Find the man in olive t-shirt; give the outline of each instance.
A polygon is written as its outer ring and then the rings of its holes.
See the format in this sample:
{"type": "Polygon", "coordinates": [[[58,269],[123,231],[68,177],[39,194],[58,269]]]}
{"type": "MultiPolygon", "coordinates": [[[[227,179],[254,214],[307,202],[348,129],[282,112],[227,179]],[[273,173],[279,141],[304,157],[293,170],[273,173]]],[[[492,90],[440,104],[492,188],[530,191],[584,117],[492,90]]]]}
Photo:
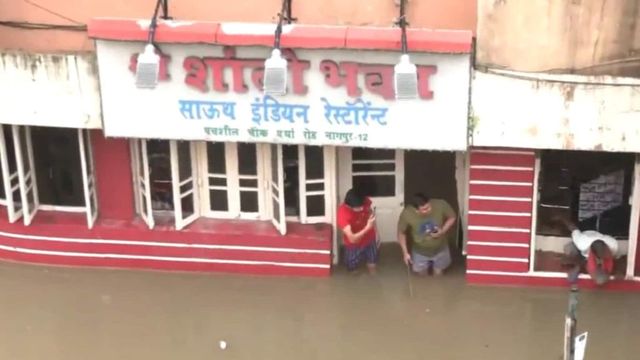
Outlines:
{"type": "Polygon", "coordinates": [[[451,262],[448,240],[448,233],[455,223],[456,215],[453,209],[446,201],[439,199],[431,199],[422,193],[414,194],[412,204],[404,209],[399,218],[398,225],[398,240],[402,249],[404,261],[407,265],[412,264],[412,270],[417,273],[423,275],[428,273],[431,266],[435,275],[441,275],[451,262]],[[412,254],[408,253],[406,235],[408,231],[413,241],[412,254]]]}

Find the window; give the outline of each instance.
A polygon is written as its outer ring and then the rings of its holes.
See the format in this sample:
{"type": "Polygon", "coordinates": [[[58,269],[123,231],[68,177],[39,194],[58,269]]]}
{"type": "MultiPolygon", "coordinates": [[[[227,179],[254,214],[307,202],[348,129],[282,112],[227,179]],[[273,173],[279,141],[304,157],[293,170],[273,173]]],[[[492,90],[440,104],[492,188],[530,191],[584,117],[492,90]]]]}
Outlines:
{"type": "Polygon", "coordinates": [[[396,150],[382,149],[356,148],[352,152],[352,177],[353,187],[360,189],[368,196],[375,197],[392,197],[396,196],[396,150]]]}
{"type": "Polygon", "coordinates": [[[286,233],[286,221],[298,221],[305,223],[331,222],[330,174],[325,170],[335,163],[333,148],[245,143],[195,142],[148,140],[133,140],[132,149],[137,211],[148,225],[153,228],[156,217],[175,216],[176,228],[180,229],[198,217],[271,220],[281,233],[286,233]]]}
{"type": "Polygon", "coordinates": [[[154,228],[156,217],[166,221],[174,221],[176,229],[181,229],[196,219],[200,214],[197,184],[197,164],[194,144],[185,141],[143,140],[132,140],[131,145],[134,173],[134,188],[136,195],[136,207],[142,218],[150,228],[154,228]]]}
{"type": "MultiPolygon", "coordinates": [[[[581,231],[594,230],[614,237],[623,243],[628,240],[629,234],[631,207],[629,201],[632,190],[635,162],[635,154],[549,150],[541,152],[538,179],[537,221],[535,241],[534,270],[562,272],[566,271],[563,258],[565,244],[572,242],[570,231],[560,219],[565,218],[576,224],[581,231]]],[[[623,274],[626,267],[626,256],[616,260],[615,272],[623,274]]]]}
{"type": "Polygon", "coordinates": [[[332,167],[332,148],[328,147],[296,145],[282,145],[282,164],[278,165],[275,161],[278,159],[274,157],[272,176],[279,165],[282,169],[283,178],[284,206],[286,219],[290,221],[298,221],[302,223],[310,223],[331,222],[329,210],[331,206],[328,188],[331,181],[326,170],[332,167]]]}
{"type": "Polygon", "coordinates": [[[76,212],[86,212],[88,225],[92,227],[97,217],[97,200],[95,190],[95,178],[91,145],[88,131],[81,129],[15,126],[1,125],[0,130],[0,152],[3,204],[7,206],[10,221],[15,222],[22,216],[26,225],[30,224],[38,210],[50,210],[76,212]]]}
{"type": "Polygon", "coordinates": [[[631,207],[628,200],[631,194],[635,159],[633,154],[567,151],[544,151],[541,155],[541,170],[539,175],[538,200],[537,233],[541,235],[562,236],[570,236],[569,232],[564,225],[554,220],[555,216],[564,216],[576,223],[581,230],[595,230],[615,237],[624,238],[628,237],[631,207]]]}
{"type": "Polygon", "coordinates": [[[206,188],[203,198],[205,204],[204,214],[209,217],[224,218],[259,219],[264,207],[260,194],[262,179],[263,167],[261,166],[259,150],[261,146],[247,143],[218,143],[209,142],[201,144],[199,152],[206,161],[202,162],[205,167],[203,172],[206,188]]]}
{"type": "Polygon", "coordinates": [[[0,125],[0,159],[2,175],[2,205],[6,205],[10,223],[16,222],[21,217],[22,213],[22,206],[20,190],[20,186],[12,130],[10,125],[0,125]]]}

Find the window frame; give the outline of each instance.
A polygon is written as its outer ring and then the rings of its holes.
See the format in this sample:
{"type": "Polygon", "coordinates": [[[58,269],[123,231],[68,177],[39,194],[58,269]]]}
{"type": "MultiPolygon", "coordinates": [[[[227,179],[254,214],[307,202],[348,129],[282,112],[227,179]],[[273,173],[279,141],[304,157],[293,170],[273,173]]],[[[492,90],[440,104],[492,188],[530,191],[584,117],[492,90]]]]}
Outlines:
{"type": "MultiPolygon", "coordinates": [[[[0,124],[0,164],[2,172],[3,184],[5,191],[5,197],[0,204],[6,206],[9,220],[10,223],[14,223],[22,217],[23,211],[21,206],[21,200],[16,204],[14,197],[14,193],[20,193],[19,172],[18,174],[17,163],[14,173],[11,173],[8,156],[6,138],[5,136],[10,136],[13,143],[13,131],[10,125],[0,124]],[[15,185],[11,184],[15,181],[15,185]]],[[[15,157],[13,161],[17,161],[15,157]]]]}
{"type": "Polygon", "coordinates": [[[0,125],[0,166],[4,183],[5,198],[0,204],[7,207],[9,222],[13,223],[22,218],[25,226],[30,225],[39,210],[48,211],[86,213],[88,228],[92,228],[98,217],[97,195],[95,185],[95,167],[89,129],[77,129],[76,138],[79,143],[78,147],[82,179],[83,195],[85,206],[71,206],[44,204],[40,203],[38,191],[39,191],[36,174],[37,170],[34,159],[34,151],[31,132],[32,126],[14,125],[0,125]],[[10,173],[8,148],[5,136],[10,136],[12,140],[16,166],[16,172],[10,173]],[[19,189],[20,199],[15,199],[14,194],[19,189]],[[11,184],[17,176],[17,185],[11,184]]]}
{"type": "MultiPolygon", "coordinates": [[[[284,175],[282,145],[273,143],[266,144],[250,143],[255,146],[256,175],[240,175],[240,165],[239,143],[231,142],[222,142],[224,151],[224,172],[209,170],[208,141],[190,141],[191,154],[191,167],[194,179],[193,193],[198,210],[187,219],[180,220],[182,216],[176,196],[180,187],[176,176],[179,166],[177,162],[177,140],[169,140],[171,148],[172,185],[174,200],[173,214],[176,219],[176,229],[180,230],[200,217],[218,219],[259,220],[269,220],[282,235],[286,234],[286,222],[292,220],[285,216],[284,188],[284,175]],[[258,212],[241,212],[241,195],[242,191],[252,191],[257,193],[258,212]],[[211,210],[211,190],[227,191],[227,211],[211,210]],[[256,187],[241,187],[241,180],[256,180],[256,187]],[[225,179],[225,186],[220,182],[213,183],[212,179],[225,179]],[[276,173],[272,171],[272,153],[274,157],[276,173]]],[[[308,145],[296,145],[302,159],[298,171],[301,208],[300,215],[295,221],[305,224],[332,223],[334,214],[332,207],[335,190],[336,147],[322,146],[323,162],[323,178],[306,180],[306,162],[304,150],[308,145]],[[325,210],[323,216],[307,216],[306,198],[310,196],[323,196],[325,210]],[[323,190],[307,191],[306,185],[314,183],[324,183],[323,190]]],[[[132,139],[131,144],[134,189],[136,193],[136,210],[150,227],[154,226],[153,210],[148,218],[140,210],[151,210],[151,188],[144,185],[149,183],[148,174],[149,170],[148,153],[142,148],[146,143],[146,139],[132,139]],[[141,167],[146,169],[140,174],[141,167]]]]}
{"type": "Polygon", "coordinates": [[[199,180],[200,180],[197,165],[197,155],[195,143],[191,141],[184,141],[188,143],[190,168],[191,170],[190,176],[186,180],[180,179],[180,162],[181,162],[178,145],[180,141],[174,140],[170,140],[170,161],[173,194],[174,216],[176,230],[180,230],[192,223],[200,217],[200,208],[199,201],[200,197],[199,180]],[[193,213],[187,217],[183,216],[182,199],[191,195],[192,197],[193,205],[193,213]],[[191,188],[183,192],[181,189],[187,184],[191,184],[191,188]]]}
{"type": "Polygon", "coordinates": [[[238,144],[229,142],[219,142],[224,145],[225,157],[225,175],[221,174],[209,172],[208,165],[208,161],[207,142],[198,142],[197,146],[199,159],[198,166],[199,172],[198,177],[201,183],[201,216],[208,218],[220,219],[265,220],[268,218],[264,194],[265,184],[265,168],[262,157],[263,148],[263,144],[255,144],[256,148],[256,175],[240,175],[239,165],[238,144]],[[257,193],[258,208],[258,212],[243,212],[241,209],[241,191],[251,191],[257,193]],[[210,190],[225,190],[227,193],[227,211],[221,211],[211,210],[211,201],[210,190]],[[240,186],[240,179],[256,179],[256,187],[244,187],[240,186]],[[213,185],[209,182],[211,178],[226,178],[226,185],[213,185]]]}

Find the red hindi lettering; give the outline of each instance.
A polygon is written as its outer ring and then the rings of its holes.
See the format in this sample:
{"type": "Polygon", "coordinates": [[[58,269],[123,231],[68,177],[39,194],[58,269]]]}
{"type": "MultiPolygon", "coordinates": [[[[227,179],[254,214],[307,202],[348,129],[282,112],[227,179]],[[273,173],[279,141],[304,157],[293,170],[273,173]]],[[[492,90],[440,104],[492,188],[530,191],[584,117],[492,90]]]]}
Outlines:
{"type": "Polygon", "coordinates": [[[329,60],[323,60],[320,64],[320,70],[325,76],[325,82],[332,87],[339,87],[346,84],[347,92],[348,96],[353,97],[361,97],[362,91],[358,85],[358,63],[352,62],[340,62],[339,66],[336,62],[329,60]]]}
{"type": "Polygon", "coordinates": [[[394,83],[394,68],[390,65],[376,65],[360,64],[360,69],[363,74],[364,72],[365,87],[370,92],[381,96],[387,100],[391,100],[395,99],[394,83]]]}
{"type": "Polygon", "coordinates": [[[433,99],[434,93],[430,87],[430,80],[431,76],[437,72],[437,66],[433,65],[426,66],[417,66],[418,78],[418,89],[419,95],[421,99],[428,100],[433,99]]]}
{"type": "Polygon", "coordinates": [[[297,95],[307,95],[308,89],[304,82],[304,72],[310,68],[310,61],[303,60],[299,60],[292,49],[286,49],[283,51],[283,55],[288,61],[288,66],[291,71],[292,77],[292,87],[291,92],[297,95]]]}
{"type": "Polygon", "coordinates": [[[189,86],[196,88],[202,92],[208,92],[207,79],[207,66],[201,58],[193,56],[190,56],[185,59],[183,63],[183,67],[187,73],[185,79],[185,83],[189,86]]]}

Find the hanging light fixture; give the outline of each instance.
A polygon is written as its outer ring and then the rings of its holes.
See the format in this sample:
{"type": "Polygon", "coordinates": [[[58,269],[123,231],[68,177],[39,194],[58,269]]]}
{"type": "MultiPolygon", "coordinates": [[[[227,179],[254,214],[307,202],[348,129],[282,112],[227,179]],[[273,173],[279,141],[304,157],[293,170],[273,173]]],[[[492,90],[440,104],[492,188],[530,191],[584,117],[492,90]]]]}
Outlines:
{"type": "Polygon", "coordinates": [[[405,9],[406,0],[400,0],[400,15],[396,24],[401,28],[401,38],[402,54],[399,63],[394,66],[394,75],[395,95],[397,100],[408,100],[418,98],[418,86],[417,69],[415,64],[411,63],[408,52],[407,41],[406,28],[408,24],[406,20],[405,9]]]}
{"type": "Polygon", "coordinates": [[[288,73],[287,64],[287,60],[282,55],[280,48],[280,41],[283,23],[286,19],[289,24],[293,21],[291,14],[291,0],[283,0],[281,10],[278,16],[278,23],[275,31],[274,46],[270,56],[265,62],[263,82],[263,92],[268,95],[282,95],[286,94],[287,88],[287,77],[288,73]]]}
{"type": "Polygon", "coordinates": [[[143,53],[138,56],[136,71],[136,86],[139,88],[146,88],[150,89],[155,88],[158,82],[160,57],[156,52],[156,45],[154,44],[155,34],[157,27],[157,20],[159,11],[162,6],[163,14],[162,19],[166,20],[170,19],[168,15],[168,0],[157,0],[156,4],[149,28],[148,40],[143,53]]]}

